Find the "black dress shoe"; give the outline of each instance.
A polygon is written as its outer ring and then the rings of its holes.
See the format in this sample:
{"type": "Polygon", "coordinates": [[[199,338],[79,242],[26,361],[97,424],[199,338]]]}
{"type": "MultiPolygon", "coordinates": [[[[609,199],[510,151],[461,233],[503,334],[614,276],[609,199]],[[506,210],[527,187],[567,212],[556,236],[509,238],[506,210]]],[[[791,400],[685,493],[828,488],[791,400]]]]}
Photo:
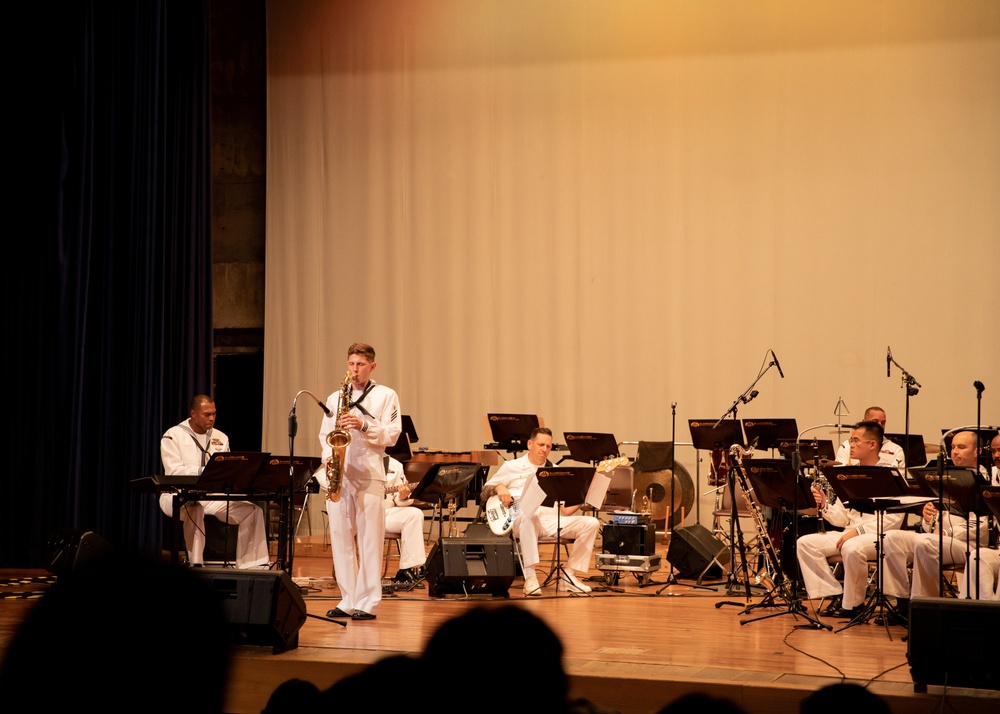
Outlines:
{"type": "Polygon", "coordinates": [[[824,616],[834,616],[841,608],[841,604],[842,600],[841,596],[834,596],[827,607],[820,611],[820,614],[824,616]]]}
{"type": "Polygon", "coordinates": [[[862,613],[862,606],[858,606],[851,609],[845,609],[840,607],[828,616],[838,619],[845,619],[852,620],[862,613]]]}
{"type": "Polygon", "coordinates": [[[353,616],[345,612],[339,608],[335,608],[330,610],[326,613],[326,617],[333,619],[350,618],[353,616]]]}
{"type": "Polygon", "coordinates": [[[376,619],[376,615],[359,610],[355,610],[352,616],[351,616],[353,620],[357,621],[372,620],[376,619]]]}

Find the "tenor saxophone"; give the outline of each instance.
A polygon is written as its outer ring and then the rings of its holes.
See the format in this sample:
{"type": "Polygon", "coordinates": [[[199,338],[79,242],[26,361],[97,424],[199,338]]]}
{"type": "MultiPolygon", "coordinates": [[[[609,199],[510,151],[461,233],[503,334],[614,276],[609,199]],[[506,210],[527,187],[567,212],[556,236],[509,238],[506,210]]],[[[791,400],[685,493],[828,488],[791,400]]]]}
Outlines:
{"type": "Polygon", "coordinates": [[[751,455],[753,451],[753,446],[746,450],[738,444],[734,444],[730,449],[730,454],[732,458],[732,470],[735,475],[753,521],[757,532],[757,536],[769,565],[782,587],[789,585],[789,580],[781,567],[779,558],[772,544],[765,521],[756,502],[753,488],[746,476],[743,466],[743,458],[751,455]]]}
{"type": "Polygon", "coordinates": [[[328,499],[332,502],[338,502],[341,497],[341,488],[346,462],[346,450],[352,440],[350,433],[339,426],[341,419],[349,413],[350,407],[351,373],[347,371],[343,380],[340,397],[340,403],[337,415],[337,427],[326,435],[326,443],[331,447],[332,453],[326,463],[326,473],[328,484],[328,499]]]}

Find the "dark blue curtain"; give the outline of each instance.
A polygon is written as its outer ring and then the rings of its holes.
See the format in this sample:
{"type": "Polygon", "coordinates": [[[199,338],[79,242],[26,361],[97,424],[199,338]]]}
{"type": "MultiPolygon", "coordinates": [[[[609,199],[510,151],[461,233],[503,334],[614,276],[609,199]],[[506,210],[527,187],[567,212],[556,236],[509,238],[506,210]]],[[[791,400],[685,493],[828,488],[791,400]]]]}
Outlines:
{"type": "Polygon", "coordinates": [[[26,17],[8,30],[38,41],[10,70],[19,76],[11,92],[20,129],[12,132],[12,209],[28,221],[11,237],[19,245],[8,257],[3,333],[10,338],[8,461],[1,484],[0,566],[39,566],[50,534],[62,528],[92,530],[118,548],[154,553],[160,549],[161,520],[153,495],[134,494],[130,480],[160,472],[159,435],[186,415],[192,394],[212,391],[212,331],[209,52],[208,0],[91,0],[21,9],[26,17]]]}

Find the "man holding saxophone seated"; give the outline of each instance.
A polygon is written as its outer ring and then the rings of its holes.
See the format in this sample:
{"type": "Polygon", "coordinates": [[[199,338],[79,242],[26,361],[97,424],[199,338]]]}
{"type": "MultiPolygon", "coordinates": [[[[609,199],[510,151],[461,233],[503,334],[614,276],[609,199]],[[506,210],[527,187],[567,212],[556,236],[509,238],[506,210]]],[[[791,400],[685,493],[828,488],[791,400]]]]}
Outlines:
{"type": "MultiPolygon", "coordinates": [[[[588,572],[594,544],[600,524],[597,518],[575,514],[582,504],[562,507],[557,521],[556,507],[540,506],[530,518],[519,512],[511,527],[512,533],[520,541],[524,579],[524,594],[529,597],[542,595],[535,568],[540,560],[538,552],[538,538],[555,536],[558,523],[561,534],[574,541],[561,586],[570,593],[588,593],[592,589],[583,583],[574,572],[588,572]]],[[[528,453],[524,456],[504,462],[486,482],[481,495],[484,501],[495,494],[507,509],[519,500],[530,477],[547,464],[547,458],[552,449],[553,442],[551,429],[539,427],[532,431],[527,443],[528,453]]]]}
{"type": "MultiPolygon", "coordinates": [[[[799,538],[797,544],[797,558],[808,598],[815,599],[840,596],[840,604],[835,600],[822,614],[851,619],[860,613],[867,591],[869,561],[876,557],[877,524],[875,514],[862,514],[846,507],[834,496],[832,502],[824,491],[814,486],[812,491],[821,515],[825,521],[844,530],[809,534],[799,538]],[[842,555],[844,573],[843,586],[834,576],[827,558],[842,555]]],[[[853,426],[849,440],[851,462],[864,466],[896,467],[895,455],[883,450],[883,428],[877,420],[861,421],[853,426]]],[[[888,514],[883,517],[883,530],[899,529],[906,514],[888,514]]]]}
{"type": "Polygon", "coordinates": [[[375,619],[382,596],[381,578],[385,521],[383,510],[386,474],[384,465],[385,449],[395,443],[402,430],[398,396],[392,389],[374,382],[369,376],[376,368],[374,347],[363,343],[354,343],[348,350],[347,372],[340,389],[329,396],[326,403],[331,415],[323,418],[319,434],[325,468],[321,470],[329,498],[327,507],[333,562],[341,597],[337,607],[327,612],[329,618],[350,618],[355,621],[375,619]]]}

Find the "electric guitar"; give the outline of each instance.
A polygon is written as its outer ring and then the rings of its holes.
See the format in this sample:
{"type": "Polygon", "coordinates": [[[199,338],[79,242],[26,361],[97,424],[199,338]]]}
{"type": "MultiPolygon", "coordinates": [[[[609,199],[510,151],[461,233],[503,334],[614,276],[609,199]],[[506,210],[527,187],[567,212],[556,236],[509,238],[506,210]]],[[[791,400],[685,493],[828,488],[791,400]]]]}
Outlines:
{"type": "Polygon", "coordinates": [[[385,489],[385,495],[397,493],[403,489],[408,487],[411,492],[419,483],[406,483],[395,486],[387,487],[385,489]]]}
{"type": "MultiPolygon", "coordinates": [[[[486,520],[492,532],[499,536],[507,534],[511,529],[516,518],[521,514],[517,502],[512,502],[509,507],[504,506],[498,495],[493,495],[487,501],[485,507],[486,520]]],[[[599,473],[609,472],[620,466],[627,465],[629,461],[627,457],[620,456],[602,460],[595,469],[599,473]]]]}

